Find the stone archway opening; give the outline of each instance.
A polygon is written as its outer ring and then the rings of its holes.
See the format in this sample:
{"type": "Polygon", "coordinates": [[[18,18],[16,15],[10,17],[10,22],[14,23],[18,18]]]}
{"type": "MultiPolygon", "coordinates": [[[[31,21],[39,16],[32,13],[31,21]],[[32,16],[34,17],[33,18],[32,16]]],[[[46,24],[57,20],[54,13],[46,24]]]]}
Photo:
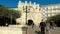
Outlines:
{"type": "Polygon", "coordinates": [[[34,20],[29,19],[28,21],[28,25],[32,25],[33,21],[34,20]]]}

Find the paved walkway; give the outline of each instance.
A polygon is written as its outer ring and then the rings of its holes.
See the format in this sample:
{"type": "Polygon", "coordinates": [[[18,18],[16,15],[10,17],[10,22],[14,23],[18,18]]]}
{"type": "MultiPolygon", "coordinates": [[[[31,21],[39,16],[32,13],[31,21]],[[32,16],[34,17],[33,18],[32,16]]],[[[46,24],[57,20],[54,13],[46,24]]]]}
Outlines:
{"type": "Polygon", "coordinates": [[[32,26],[28,26],[27,33],[28,34],[38,34],[34,31],[39,31],[39,29],[36,25],[33,29],[32,26]]]}
{"type": "MultiPolygon", "coordinates": [[[[36,25],[33,29],[32,26],[28,26],[27,33],[28,34],[38,34],[34,31],[39,31],[39,29],[36,25]]],[[[50,29],[47,33],[46,31],[46,34],[60,34],[60,27],[56,27],[54,29],[50,29]]]]}
{"type": "Polygon", "coordinates": [[[55,27],[54,29],[50,29],[50,30],[49,34],[60,34],[60,27],[55,27]]]}

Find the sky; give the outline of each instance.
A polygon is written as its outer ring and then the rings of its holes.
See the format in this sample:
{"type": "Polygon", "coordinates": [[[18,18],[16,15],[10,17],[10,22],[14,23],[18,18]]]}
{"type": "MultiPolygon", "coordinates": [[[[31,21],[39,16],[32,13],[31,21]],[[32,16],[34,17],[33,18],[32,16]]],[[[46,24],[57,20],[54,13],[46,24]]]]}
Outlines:
{"type": "Polygon", "coordinates": [[[0,0],[0,5],[6,6],[9,7],[17,7],[18,6],[18,2],[21,1],[23,2],[28,1],[28,2],[31,1],[32,3],[36,2],[38,4],[39,2],[40,5],[44,5],[55,4],[60,4],[60,0],[4,0],[0,0]]]}

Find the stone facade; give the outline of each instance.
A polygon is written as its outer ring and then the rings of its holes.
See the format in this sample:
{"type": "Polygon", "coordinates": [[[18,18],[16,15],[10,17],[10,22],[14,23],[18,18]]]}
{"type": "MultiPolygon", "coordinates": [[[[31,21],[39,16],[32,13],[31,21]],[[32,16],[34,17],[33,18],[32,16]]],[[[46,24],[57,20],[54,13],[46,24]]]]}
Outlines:
{"type": "Polygon", "coordinates": [[[17,10],[21,11],[21,17],[15,20],[17,20],[17,24],[18,23],[25,25],[26,23],[26,14],[27,16],[27,22],[28,24],[28,20],[32,20],[37,26],[41,21],[42,19],[46,20],[47,17],[53,16],[59,13],[60,9],[60,5],[59,4],[53,5],[48,5],[42,6],[44,5],[39,6],[41,5],[34,3],[36,2],[32,3],[30,0],[29,4],[26,0],[24,3],[20,1],[19,1],[17,10]],[[26,13],[27,10],[27,15],[26,13]]]}
{"type": "Polygon", "coordinates": [[[28,21],[28,20],[32,20],[35,24],[37,24],[41,21],[42,17],[41,12],[41,8],[38,3],[37,5],[34,1],[34,4],[33,5],[30,1],[28,4],[26,0],[25,3],[23,3],[20,1],[19,0],[18,9],[19,11],[20,9],[22,16],[21,14],[21,18],[19,18],[19,22],[21,22],[21,24],[25,24],[26,22],[26,9],[27,11],[27,23],[28,21]],[[26,8],[27,5],[27,10],[26,8]]]}

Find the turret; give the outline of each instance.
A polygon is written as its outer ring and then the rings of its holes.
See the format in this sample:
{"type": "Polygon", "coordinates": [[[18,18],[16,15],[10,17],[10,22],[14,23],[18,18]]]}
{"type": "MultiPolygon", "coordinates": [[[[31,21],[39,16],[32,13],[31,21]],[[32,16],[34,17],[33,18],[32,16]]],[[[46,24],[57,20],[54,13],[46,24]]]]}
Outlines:
{"type": "Polygon", "coordinates": [[[39,7],[39,4],[36,5],[39,7]]]}
{"type": "Polygon", "coordinates": [[[19,1],[18,5],[18,9],[20,7],[21,1],[19,1]]]}
{"type": "Polygon", "coordinates": [[[25,1],[26,6],[27,5],[27,1],[25,1]]]}
{"type": "Polygon", "coordinates": [[[34,5],[36,5],[36,2],[34,2],[34,5]]]}
{"type": "Polygon", "coordinates": [[[29,3],[31,7],[32,2],[30,0],[29,3]]]}

